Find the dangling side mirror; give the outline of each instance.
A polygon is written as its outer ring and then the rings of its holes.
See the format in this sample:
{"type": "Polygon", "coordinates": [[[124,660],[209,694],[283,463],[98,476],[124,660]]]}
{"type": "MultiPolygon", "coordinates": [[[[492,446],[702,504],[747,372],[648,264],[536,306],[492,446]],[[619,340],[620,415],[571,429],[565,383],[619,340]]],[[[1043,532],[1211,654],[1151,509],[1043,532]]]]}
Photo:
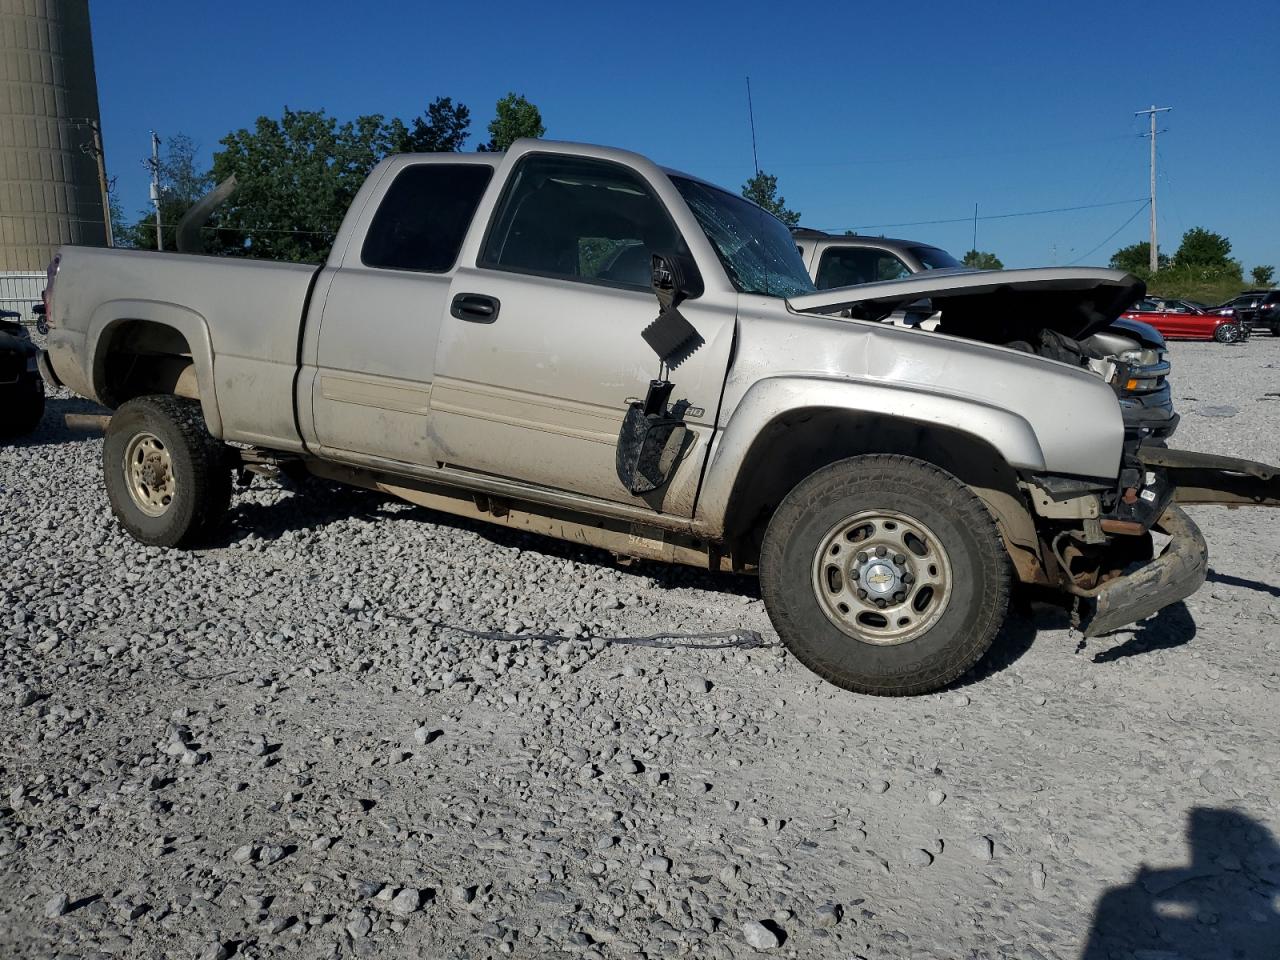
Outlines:
{"type": "Polygon", "coordinates": [[[699,297],[704,291],[702,278],[692,258],[685,254],[664,251],[653,253],[651,261],[651,287],[663,311],[676,307],[685,300],[699,297]]]}

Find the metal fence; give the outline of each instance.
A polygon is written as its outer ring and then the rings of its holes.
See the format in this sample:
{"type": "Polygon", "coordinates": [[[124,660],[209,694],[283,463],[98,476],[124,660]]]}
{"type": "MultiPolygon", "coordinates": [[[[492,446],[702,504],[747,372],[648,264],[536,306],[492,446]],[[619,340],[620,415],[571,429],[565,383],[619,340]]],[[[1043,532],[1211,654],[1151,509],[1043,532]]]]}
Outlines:
{"type": "Polygon", "coordinates": [[[47,276],[44,271],[27,273],[0,273],[0,310],[14,311],[20,314],[22,322],[34,325],[35,319],[31,307],[40,302],[42,292],[46,284],[47,276]]]}

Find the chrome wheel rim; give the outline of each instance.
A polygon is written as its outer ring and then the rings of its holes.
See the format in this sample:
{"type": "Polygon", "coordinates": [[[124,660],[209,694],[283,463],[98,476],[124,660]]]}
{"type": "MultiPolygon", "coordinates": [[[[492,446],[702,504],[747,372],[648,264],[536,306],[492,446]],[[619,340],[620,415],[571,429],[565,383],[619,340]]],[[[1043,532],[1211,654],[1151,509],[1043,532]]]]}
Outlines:
{"type": "Polygon", "coordinates": [[[953,578],[949,558],[939,539],[924,523],[903,513],[884,510],[863,511],[835,524],[820,541],[813,563],[812,585],[820,607],[829,620],[850,638],[877,645],[896,645],[909,642],[927,633],[944,613],[952,596],[953,578]]]}
{"type": "Polygon", "coordinates": [[[1226,343],[1231,343],[1236,341],[1239,337],[1239,328],[1234,325],[1224,325],[1221,329],[1220,341],[1226,343]]]}
{"type": "Polygon", "coordinates": [[[139,433],[131,439],[124,453],[123,464],[127,489],[134,504],[147,516],[156,517],[163,515],[169,508],[176,494],[176,479],[174,475],[170,453],[159,438],[149,433],[139,433]]]}

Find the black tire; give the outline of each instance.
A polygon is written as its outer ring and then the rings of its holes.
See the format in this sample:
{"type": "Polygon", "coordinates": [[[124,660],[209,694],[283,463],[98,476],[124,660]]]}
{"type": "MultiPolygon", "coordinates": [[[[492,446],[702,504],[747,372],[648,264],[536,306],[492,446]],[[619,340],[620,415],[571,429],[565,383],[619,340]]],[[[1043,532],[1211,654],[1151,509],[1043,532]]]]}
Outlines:
{"type": "Polygon", "coordinates": [[[1269,326],[1270,332],[1273,337],[1280,337],[1280,321],[1273,321],[1269,326]]]}
{"type": "Polygon", "coordinates": [[[870,455],[850,458],[825,467],[802,481],[786,496],[769,523],[764,538],[759,566],[762,595],[772,623],[789,650],[806,666],[835,685],[857,692],[889,696],[923,694],[943,688],[970,670],[990,648],[1005,618],[1010,590],[1010,563],[993,517],[980,499],[953,475],[925,461],[900,455],[870,455]],[[862,512],[881,510],[910,518],[932,531],[955,576],[937,619],[918,636],[888,646],[859,639],[837,625],[818,599],[818,554],[834,529],[862,512]]]}
{"type": "Polygon", "coordinates": [[[16,383],[0,388],[0,437],[21,437],[34,431],[39,425],[43,417],[45,406],[43,382],[38,376],[22,376],[16,383]]]}
{"type": "Polygon", "coordinates": [[[209,434],[198,402],[170,396],[145,396],[126,402],[114,414],[107,429],[103,455],[105,485],[112,510],[121,525],[136,539],[148,545],[170,547],[195,545],[205,540],[221,523],[230,503],[232,473],[224,445],[209,434]],[[129,468],[124,461],[135,439],[146,435],[153,437],[168,455],[173,484],[172,498],[157,516],[144,511],[130,491],[129,468]]]}
{"type": "Polygon", "coordinates": [[[1239,342],[1242,338],[1242,329],[1238,324],[1232,323],[1219,325],[1214,332],[1214,340],[1219,343],[1227,344],[1239,342]]]}

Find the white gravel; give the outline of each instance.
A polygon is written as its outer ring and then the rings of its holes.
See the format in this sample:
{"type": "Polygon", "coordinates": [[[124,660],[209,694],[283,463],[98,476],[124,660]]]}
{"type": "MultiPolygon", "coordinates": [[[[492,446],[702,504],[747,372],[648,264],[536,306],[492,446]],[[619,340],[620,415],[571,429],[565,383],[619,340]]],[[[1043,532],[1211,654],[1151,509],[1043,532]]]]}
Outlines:
{"type": "MultiPolygon", "coordinates": [[[[142,548],[114,527],[101,486],[100,440],[67,433],[59,418],[87,404],[54,397],[40,434],[0,455],[0,955],[7,957],[697,957],[1054,958],[1270,956],[1280,941],[1280,753],[1280,517],[1263,510],[1196,509],[1211,548],[1211,579],[1197,596],[1142,625],[1083,645],[1059,609],[1029,604],[1012,618],[994,654],[958,691],[900,701],[859,697],[822,684],[778,649],[752,581],[652,565],[618,567],[602,554],[446,518],[364,492],[322,487],[305,497],[259,482],[236,497],[223,543],[193,554],[142,548]],[[723,635],[670,649],[600,640],[675,633],[723,635]],[[498,641],[443,626],[524,634],[498,641]]],[[[1262,334],[1246,345],[1183,344],[1173,348],[1183,447],[1280,460],[1279,341],[1262,334]]]]}

